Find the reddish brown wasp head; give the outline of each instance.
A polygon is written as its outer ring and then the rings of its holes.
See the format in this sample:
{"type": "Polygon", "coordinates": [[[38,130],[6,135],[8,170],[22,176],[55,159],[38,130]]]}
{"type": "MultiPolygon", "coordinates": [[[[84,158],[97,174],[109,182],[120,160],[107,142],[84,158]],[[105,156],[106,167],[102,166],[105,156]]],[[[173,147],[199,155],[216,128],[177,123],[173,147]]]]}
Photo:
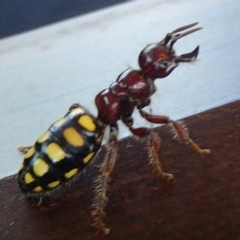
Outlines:
{"type": "Polygon", "coordinates": [[[181,56],[176,56],[175,52],[173,48],[174,43],[179,39],[185,36],[201,29],[202,28],[194,28],[184,32],[181,31],[191,28],[199,23],[194,23],[179,28],[167,34],[165,38],[160,42],[156,44],[152,44],[148,45],[145,49],[143,49],[139,56],[139,64],[142,69],[144,74],[154,79],[159,78],[163,78],[169,75],[173,70],[173,69],[177,67],[180,62],[189,62],[194,61],[197,57],[199,49],[198,45],[192,52],[180,55],[181,56]]]}

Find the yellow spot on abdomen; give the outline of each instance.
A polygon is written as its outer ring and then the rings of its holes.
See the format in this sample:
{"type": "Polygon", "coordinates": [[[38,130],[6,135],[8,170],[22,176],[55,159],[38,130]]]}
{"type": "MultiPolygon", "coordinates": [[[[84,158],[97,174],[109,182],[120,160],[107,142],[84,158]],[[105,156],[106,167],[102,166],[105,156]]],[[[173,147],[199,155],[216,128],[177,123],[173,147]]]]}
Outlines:
{"type": "Polygon", "coordinates": [[[49,137],[49,132],[48,131],[44,133],[37,139],[38,144],[39,143],[42,143],[48,139],[49,137]]]}
{"type": "Polygon", "coordinates": [[[89,154],[84,158],[83,159],[83,163],[86,164],[92,159],[95,153],[96,152],[92,152],[89,154]]]}
{"type": "Polygon", "coordinates": [[[54,188],[60,184],[60,183],[59,179],[58,181],[55,181],[48,184],[48,187],[53,188],[54,188]]]}
{"type": "Polygon", "coordinates": [[[93,132],[96,128],[96,126],[91,117],[87,115],[83,115],[78,119],[78,123],[87,130],[93,132]]]}
{"type": "Polygon", "coordinates": [[[65,158],[65,153],[63,149],[56,143],[53,142],[48,145],[46,150],[49,158],[54,162],[57,162],[65,158]]]}
{"type": "Polygon", "coordinates": [[[26,153],[24,158],[26,159],[32,157],[35,152],[36,151],[34,147],[33,147],[29,149],[27,153],[26,153]]]}
{"type": "Polygon", "coordinates": [[[43,191],[42,187],[40,186],[36,187],[32,190],[35,192],[39,192],[43,191]]]}
{"type": "Polygon", "coordinates": [[[33,176],[29,173],[26,173],[24,177],[24,180],[25,184],[28,184],[34,181],[34,180],[33,176]]]}
{"type": "Polygon", "coordinates": [[[49,165],[42,159],[41,158],[37,159],[34,163],[33,168],[33,170],[36,175],[36,176],[40,177],[42,176],[49,171],[49,165]]]}
{"type": "Polygon", "coordinates": [[[73,169],[68,172],[64,174],[65,178],[69,179],[74,176],[78,173],[78,169],[76,168],[73,169]]]}
{"type": "Polygon", "coordinates": [[[84,140],[82,136],[72,127],[70,127],[68,128],[63,131],[63,135],[68,143],[73,146],[76,147],[80,147],[84,145],[84,140]]]}

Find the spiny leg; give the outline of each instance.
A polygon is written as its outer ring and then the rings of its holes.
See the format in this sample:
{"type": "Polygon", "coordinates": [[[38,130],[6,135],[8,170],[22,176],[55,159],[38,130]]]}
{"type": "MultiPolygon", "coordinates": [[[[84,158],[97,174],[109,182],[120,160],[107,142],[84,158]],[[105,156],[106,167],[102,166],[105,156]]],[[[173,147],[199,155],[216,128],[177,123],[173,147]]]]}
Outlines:
{"type": "Polygon", "coordinates": [[[169,180],[173,179],[173,174],[171,174],[163,172],[161,163],[158,156],[159,148],[160,150],[161,141],[157,133],[152,131],[151,131],[149,135],[148,136],[148,141],[147,146],[149,157],[149,163],[153,166],[154,170],[158,172],[159,175],[163,178],[167,180],[169,180]]]}
{"type": "Polygon", "coordinates": [[[30,148],[31,150],[32,146],[20,146],[19,148],[18,146],[18,151],[24,154],[26,154],[29,150],[30,148]]]}
{"type": "Polygon", "coordinates": [[[151,129],[145,128],[144,127],[140,128],[134,128],[130,125],[132,125],[131,123],[127,125],[129,128],[129,129],[133,134],[134,135],[141,138],[146,137],[147,137],[148,140],[147,147],[149,158],[149,163],[153,166],[154,170],[158,172],[159,175],[163,178],[167,180],[171,180],[173,178],[173,174],[171,174],[163,172],[162,167],[162,165],[158,156],[158,152],[160,148],[161,141],[157,133],[152,131],[151,129]]]}
{"type": "Polygon", "coordinates": [[[156,115],[152,115],[142,110],[139,110],[140,113],[142,117],[143,117],[150,122],[154,123],[165,124],[172,124],[173,126],[173,131],[174,131],[176,136],[178,137],[184,142],[200,154],[208,154],[211,152],[210,149],[202,149],[190,138],[188,133],[186,129],[183,125],[176,121],[171,120],[171,119],[166,116],[156,115]]]}
{"type": "Polygon", "coordinates": [[[100,166],[100,174],[94,181],[94,188],[95,196],[93,201],[93,205],[94,211],[93,209],[92,214],[94,221],[95,222],[91,225],[98,231],[96,232],[101,232],[105,235],[109,234],[110,230],[110,229],[106,227],[105,222],[104,224],[103,219],[106,215],[105,211],[104,210],[108,200],[107,194],[108,184],[110,177],[110,175],[113,169],[116,162],[117,156],[117,138],[118,130],[117,125],[111,125],[110,128],[110,136],[109,141],[107,147],[107,152],[104,158],[103,162],[100,166]]]}

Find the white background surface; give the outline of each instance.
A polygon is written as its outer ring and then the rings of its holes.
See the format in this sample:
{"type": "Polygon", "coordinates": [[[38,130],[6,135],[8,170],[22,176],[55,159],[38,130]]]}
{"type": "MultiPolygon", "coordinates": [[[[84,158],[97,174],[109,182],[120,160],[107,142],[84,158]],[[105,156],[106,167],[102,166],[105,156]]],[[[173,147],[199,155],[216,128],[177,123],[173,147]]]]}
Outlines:
{"type": "MultiPolygon", "coordinates": [[[[69,106],[73,103],[78,102],[85,106],[95,114],[94,98],[97,93],[111,84],[123,70],[129,67],[137,68],[138,54],[147,44],[160,41],[169,32],[178,27],[197,21],[204,29],[180,40],[175,46],[176,51],[179,55],[193,50],[196,46],[200,44],[200,52],[198,60],[193,64],[181,64],[169,77],[155,81],[159,89],[152,99],[152,113],[165,114],[176,120],[235,100],[240,99],[240,14],[240,2],[236,0],[203,0],[199,1],[185,0],[140,0],[131,2],[56,24],[0,41],[0,127],[1,144],[0,161],[0,178],[17,172],[23,158],[17,151],[17,146],[33,144],[37,138],[48,128],[50,124],[65,114],[69,106]]],[[[136,115],[135,125],[140,126],[147,123],[136,115]]],[[[127,136],[130,132],[125,128],[121,126],[120,137],[127,136]]]]}

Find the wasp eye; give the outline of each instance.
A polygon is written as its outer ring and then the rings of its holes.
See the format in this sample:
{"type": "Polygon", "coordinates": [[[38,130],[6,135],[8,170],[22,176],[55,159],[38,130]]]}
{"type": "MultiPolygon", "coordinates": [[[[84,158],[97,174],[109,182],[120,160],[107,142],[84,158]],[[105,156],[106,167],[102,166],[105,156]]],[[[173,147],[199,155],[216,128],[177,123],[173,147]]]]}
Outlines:
{"type": "Polygon", "coordinates": [[[160,63],[160,67],[162,68],[166,68],[171,65],[171,62],[169,61],[164,61],[160,63]]]}

